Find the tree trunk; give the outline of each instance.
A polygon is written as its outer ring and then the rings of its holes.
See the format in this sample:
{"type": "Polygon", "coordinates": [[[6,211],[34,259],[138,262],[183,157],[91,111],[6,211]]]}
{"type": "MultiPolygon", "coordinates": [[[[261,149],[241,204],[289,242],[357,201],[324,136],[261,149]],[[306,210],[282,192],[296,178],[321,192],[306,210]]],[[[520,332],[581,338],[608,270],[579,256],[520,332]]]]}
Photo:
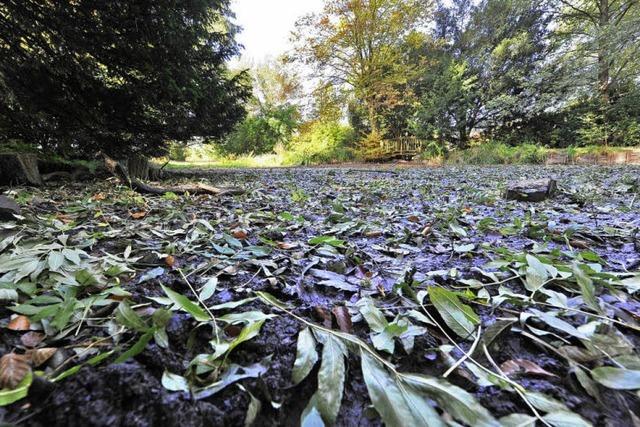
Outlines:
{"type": "Polygon", "coordinates": [[[38,186],[42,185],[43,181],[39,171],[37,156],[32,154],[8,153],[4,154],[0,154],[0,185],[27,184],[38,186]]]}
{"type": "Polygon", "coordinates": [[[135,155],[128,158],[126,163],[129,175],[132,178],[136,178],[142,180],[148,180],[150,167],[148,159],[143,156],[135,155]]]}
{"type": "Polygon", "coordinates": [[[377,120],[377,116],[375,106],[374,106],[372,101],[367,102],[368,106],[367,105],[368,111],[368,116],[371,134],[379,134],[379,128],[377,120]]]}
{"type": "Polygon", "coordinates": [[[598,57],[598,75],[599,89],[604,107],[610,105],[610,64],[608,48],[609,48],[605,35],[608,35],[610,22],[610,7],[609,0],[599,0],[599,33],[600,33],[598,57]]]}

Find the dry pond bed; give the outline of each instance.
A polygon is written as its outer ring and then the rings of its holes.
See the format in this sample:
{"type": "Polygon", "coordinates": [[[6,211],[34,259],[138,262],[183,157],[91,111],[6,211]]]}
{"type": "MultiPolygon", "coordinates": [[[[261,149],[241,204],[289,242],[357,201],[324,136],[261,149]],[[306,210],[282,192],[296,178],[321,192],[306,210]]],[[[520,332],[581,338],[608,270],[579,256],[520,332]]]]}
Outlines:
{"type": "Polygon", "coordinates": [[[4,423],[39,426],[118,426],[319,425],[622,426],[639,425],[640,403],[640,306],[637,295],[640,285],[640,167],[601,167],[417,168],[413,169],[297,169],[258,171],[200,172],[203,183],[244,187],[245,195],[215,197],[186,195],[141,196],[112,182],[62,184],[38,189],[15,188],[2,191],[20,204],[22,215],[0,222],[0,376],[0,418],[4,423]],[[554,196],[539,203],[504,200],[505,189],[515,180],[533,180],[554,178],[559,186],[554,196]]]}

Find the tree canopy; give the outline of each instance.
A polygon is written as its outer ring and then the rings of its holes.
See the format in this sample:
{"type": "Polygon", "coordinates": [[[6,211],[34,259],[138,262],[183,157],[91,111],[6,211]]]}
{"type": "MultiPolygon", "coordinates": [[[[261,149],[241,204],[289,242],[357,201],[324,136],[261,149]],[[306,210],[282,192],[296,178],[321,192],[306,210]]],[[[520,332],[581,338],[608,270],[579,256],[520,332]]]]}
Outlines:
{"type": "Polygon", "coordinates": [[[201,0],[177,2],[171,0],[111,1],[80,0],[69,1],[9,0],[0,4],[0,126],[6,139],[20,139],[41,149],[62,154],[90,153],[102,149],[114,155],[129,153],[161,154],[168,140],[186,141],[194,137],[221,138],[245,115],[243,104],[250,94],[244,73],[232,75],[226,68],[226,62],[240,51],[234,37],[238,29],[230,22],[229,2],[225,0],[201,0]]]}

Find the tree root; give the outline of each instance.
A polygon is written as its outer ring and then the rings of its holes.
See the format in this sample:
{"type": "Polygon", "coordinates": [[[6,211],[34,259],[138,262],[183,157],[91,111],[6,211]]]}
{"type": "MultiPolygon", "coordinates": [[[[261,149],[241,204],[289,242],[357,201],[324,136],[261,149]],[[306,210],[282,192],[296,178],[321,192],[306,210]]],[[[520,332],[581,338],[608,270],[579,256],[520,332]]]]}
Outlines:
{"type": "Polygon", "coordinates": [[[103,157],[106,169],[117,178],[125,185],[142,194],[163,195],[169,193],[180,194],[205,194],[221,196],[244,194],[244,190],[240,188],[221,188],[199,183],[180,185],[168,187],[160,187],[149,185],[138,179],[130,176],[126,168],[122,164],[103,153],[99,153],[99,156],[103,157]]]}

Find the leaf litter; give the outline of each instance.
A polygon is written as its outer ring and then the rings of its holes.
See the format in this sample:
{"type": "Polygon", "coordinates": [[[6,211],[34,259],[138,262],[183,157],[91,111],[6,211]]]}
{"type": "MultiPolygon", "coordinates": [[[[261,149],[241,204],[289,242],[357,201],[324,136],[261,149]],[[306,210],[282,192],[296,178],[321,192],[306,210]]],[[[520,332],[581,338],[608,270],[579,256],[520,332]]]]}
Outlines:
{"type": "Polygon", "coordinates": [[[640,408],[639,316],[640,210],[634,203],[639,189],[638,167],[515,167],[408,169],[389,175],[370,170],[323,169],[205,172],[201,179],[226,180],[249,191],[239,197],[179,196],[143,197],[124,188],[102,183],[8,192],[23,202],[24,219],[0,224],[1,377],[0,403],[5,421],[36,425],[260,425],[496,425],[632,425],[640,408]],[[514,178],[557,178],[561,191],[556,198],[540,203],[504,201],[501,193],[514,178]]]}

